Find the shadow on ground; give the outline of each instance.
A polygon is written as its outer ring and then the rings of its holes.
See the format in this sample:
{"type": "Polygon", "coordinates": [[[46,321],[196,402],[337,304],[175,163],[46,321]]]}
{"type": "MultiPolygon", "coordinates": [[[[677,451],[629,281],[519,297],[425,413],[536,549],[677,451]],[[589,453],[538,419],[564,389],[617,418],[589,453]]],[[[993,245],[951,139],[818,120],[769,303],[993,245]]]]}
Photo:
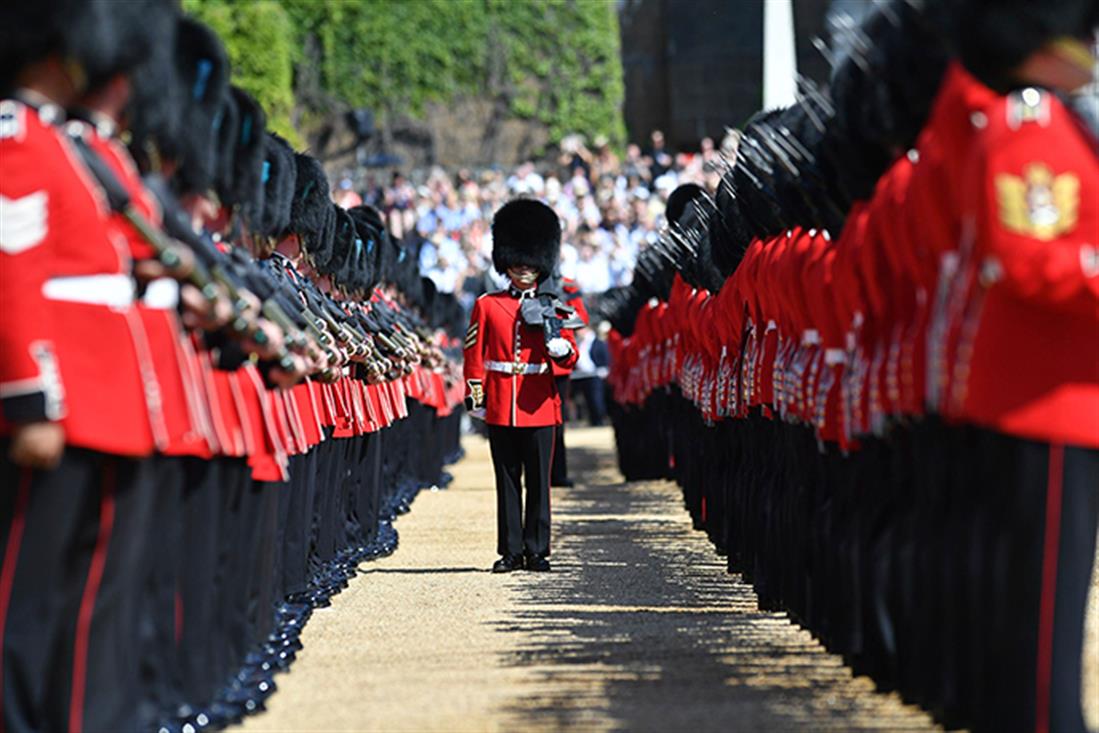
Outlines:
{"type": "Polygon", "coordinates": [[[554,573],[547,575],[517,574],[512,581],[520,610],[513,618],[495,625],[498,632],[517,635],[517,649],[504,662],[533,672],[524,692],[506,712],[518,726],[558,729],[605,728],[635,731],[926,730],[935,728],[928,716],[890,696],[875,693],[868,679],[852,679],[849,670],[782,614],[758,611],[752,589],[728,575],[702,534],[692,531],[675,486],[665,482],[621,483],[609,451],[571,447],[569,459],[580,482],[576,488],[554,494],[554,573]]]}

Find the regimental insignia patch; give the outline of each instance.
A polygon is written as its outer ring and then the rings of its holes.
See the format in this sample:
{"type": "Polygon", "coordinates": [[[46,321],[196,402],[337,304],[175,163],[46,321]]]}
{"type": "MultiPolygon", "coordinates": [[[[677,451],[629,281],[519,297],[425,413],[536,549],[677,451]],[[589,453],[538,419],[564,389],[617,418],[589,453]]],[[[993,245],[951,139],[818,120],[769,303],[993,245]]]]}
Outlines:
{"type": "Polygon", "coordinates": [[[995,183],[1000,221],[1011,232],[1044,241],[1049,241],[1074,229],[1078,219],[1080,184],[1078,176],[1073,173],[1054,174],[1048,165],[1035,161],[1024,168],[1022,177],[1004,173],[996,176],[995,183]]]}
{"type": "Polygon", "coordinates": [[[479,324],[475,322],[470,324],[465,337],[464,345],[464,349],[469,349],[476,345],[479,333],[479,324]]]}

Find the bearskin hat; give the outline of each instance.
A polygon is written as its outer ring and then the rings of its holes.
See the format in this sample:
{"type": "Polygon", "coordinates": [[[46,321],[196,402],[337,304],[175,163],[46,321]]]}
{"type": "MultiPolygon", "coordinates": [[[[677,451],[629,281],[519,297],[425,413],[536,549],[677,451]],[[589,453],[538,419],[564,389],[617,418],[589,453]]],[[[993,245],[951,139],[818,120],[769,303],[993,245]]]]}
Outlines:
{"type": "Polygon", "coordinates": [[[303,153],[294,153],[296,169],[295,189],[291,211],[290,229],[298,234],[306,248],[313,249],[320,246],[319,240],[326,225],[326,217],[332,215],[331,208],[332,204],[329,192],[329,183],[322,165],[317,159],[303,153]]]}
{"type": "Polygon", "coordinates": [[[164,37],[164,29],[176,20],[174,3],[169,0],[129,0],[123,4],[112,0],[87,0],[86,11],[67,23],[67,31],[72,37],[68,53],[83,69],[86,79],[86,91],[96,90],[116,75],[134,70],[152,53],[154,44],[164,37]]]}
{"type": "Polygon", "coordinates": [[[380,226],[381,218],[373,208],[365,205],[360,205],[347,210],[356,227],[357,234],[362,246],[361,275],[363,282],[362,291],[371,291],[377,282],[378,266],[378,259],[381,253],[381,242],[385,234],[384,229],[380,226]]]}
{"type": "Polygon", "coordinates": [[[680,185],[672,191],[667,200],[665,211],[665,218],[669,224],[677,221],[683,213],[687,206],[691,201],[704,193],[704,191],[699,185],[692,183],[686,183],[680,185]]]}
{"type": "Polygon", "coordinates": [[[18,73],[27,66],[52,55],[71,56],[74,37],[68,30],[75,21],[86,26],[85,15],[94,19],[85,0],[40,0],[33,2],[10,2],[0,3],[0,90],[5,96],[12,91],[18,73]]]}
{"type": "Polygon", "coordinates": [[[228,86],[229,62],[225,48],[215,33],[203,24],[185,16],[180,16],[176,30],[176,70],[184,95],[184,104],[178,131],[179,153],[179,170],[175,177],[176,184],[181,192],[205,194],[213,185],[217,172],[217,144],[221,110],[228,86]]]}
{"type": "Polygon", "coordinates": [[[378,278],[379,282],[397,285],[400,277],[399,266],[406,254],[394,237],[387,232],[382,240],[380,250],[378,278]]]}
{"type": "Polygon", "coordinates": [[[216,144],[216,163],[214,183],[214,188],[221,202],[226,203],[232,182],[233,166],[239,122],[238,108],[235,99],[227,86],[218,113],[216,144]]]}
{"type": "Polygon", "coordinates": [[[223,202],[239,208],[253,226],[262,208],[263,186],[262,179],[265,155],[265,133],[266,117],[261,105],[250,95],[237,87],[232,87],[231,92],[237,107],[238,117],[230,184],[223,197],[223,202]]]}
{"type": "Polygon", "coordinates": [[[322,264],[318,263],[318,270],[324,274],[330,275],[336,283],[346,287],[350,278],[350,272],[353,262],[354,241],[357,237],[354,223],[345,210],[337,206],[334,209],[334,227],[332,243],[332,253],[327,263],[322,264]]]}
{"type": "Polygon", "coordinates": [[[310,257],[315,268],[322,273],[328,274],[332,271],[335,254],[338,206],[332,203],[327,203],[323,208],[321,214],[321,227],[318,233],[308,239],[302,241],[302,246],[310,257]]]}
{"type": "Polygon", "coordinates": [[[439,297],[438,289],[434,281],[427,277],[420,277],[421,307],[421,313],[426,324],[433,327],[439,326],[437,307],[439,303],[439,297]]]}
{"type": "Polygon", "coordinates": [[[1007,92],[1015,85],[1009,73],[1032,53],[1054,39],[1066,37],[1081,39],[1088,37],[1099,20],[1099,4],[1092,0],[1047,0],[1039,3],[1026,0],[961,0],[954,5],[956,16],[953,39],[963,65],[983,83],[1001,92],[1007,92]]]}
{"type": "Polygon", "coordinates": [[[166,12],[164,22],[150,26],[150,32],[154,34],[151,52],[130,76],[131,92],[127,111],[131,154],[145,173],[158,170],[161,159],[174,160],[179,158],[179,139],[186,96],[175,67],[178,11],[166,12]]]}
{"type": "Polygon", "coordinates": [[[741,260],[752,238],[740,206],[740,201],[730,185],[720,185],[715,198],[717,214],[709,230],[710,248],[710,256],[715,266],[722,275],[727,277],[733,273],[741,260]]]}
{"type": "Polygon", "coordinates": [[[420,250],[425,240],[416,233],[411,233],[400,241],[401,252],[398,256],[398,265],[399,275],[397,283],[398,288],[412,304],[418,306],[422,305],[422,286],[419,268],[419,260],[420,250]]]}
{"type": "Polygon", "coordinates": [[[290,226],[292,201],[294,196],[296,177],[296,167],[293,150],[287,142],[276,134],[268,133],[263,136],[264,158],[261,171],[262,191],[262,212],[255,226],[257,233],[270,237],[280,238],[286,234],[290,226]]]}
{"type": "Polygon", "coordinates": [[[503,275],[509,268],[519,266],[533,267],[545,277],[552,273],[560,258],[561,234],[561,223],[556,213],[547,205],[534,199],[520,198],[504,204],[494,215],[491,226],[493,242],[492,260],[494,268],[503,275]]]}

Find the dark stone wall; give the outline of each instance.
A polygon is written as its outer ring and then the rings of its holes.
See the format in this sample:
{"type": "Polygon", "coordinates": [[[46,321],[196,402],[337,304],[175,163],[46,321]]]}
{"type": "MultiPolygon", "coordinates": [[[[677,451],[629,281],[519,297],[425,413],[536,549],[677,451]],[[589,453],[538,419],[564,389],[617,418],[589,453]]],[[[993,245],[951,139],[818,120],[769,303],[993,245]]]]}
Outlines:
{"type": "MultiPolygon", "coordinates": [[[[726,127],[740,127],[762,105],[762,54],[763,0],[621,0],[619,7],[626,97],[624,112],[630,141],[646,144],[651,129],[661,128],[674,149],[694,149],[705,135],[719,141],[726,127]]],[[[829,66],[811,43],[815,36],[825,37],[825,16],[830,0],[795,0],[794,7],[799,72],[821,84],[827,80],[829,66]]]]}

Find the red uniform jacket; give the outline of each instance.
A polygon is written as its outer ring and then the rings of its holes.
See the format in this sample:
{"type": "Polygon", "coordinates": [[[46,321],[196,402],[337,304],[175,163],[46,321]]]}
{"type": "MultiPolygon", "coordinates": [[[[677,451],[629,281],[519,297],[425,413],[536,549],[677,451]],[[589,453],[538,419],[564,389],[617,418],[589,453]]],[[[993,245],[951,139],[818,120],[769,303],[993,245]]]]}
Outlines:
{"type": "Polygon", "coordinates": [[[44,118],[57,113],[48,105],[39,110],[15,100],[1,100],[0,111],[0,217],[4,221],[0,239],[0,398],[3,407],[0,434],[8,431],[3,422],[27,422],[46,419],[62,421],[68,444],[114,454],[146,455],[154,448],[153,428],[146,404],[146,384],[155,373],[147,354],[140,358],[144,340],[141,319],[134,305],[128,244],[109,224],[106,205],[68,140],[44,118]]]}
{"type": "MultiPolygon", "coordinates": [[[[520,316],[520,294],[513,289],[504,291],[483,295],[474,304],[464,345],[464,375],[467,397],[477,389],[483,389],[486,422],[491,425],[519,427],[540,427],[561,424],[561,401],[556,389],[543,331],[523,323],[520,316]]],[[[573,347],[568,355],[555,361],[567,368],[572,368],[578,358],[575,339],[572,330],[564,329],[562,335],[573,347]]]]}
{"type": "MultiPolygon", "coordinates": [[[[586,325],[590,325],[590,317],[583,300],[578,284],[572,278],[561,278],[562,300],[569,306],[575,309],[577,317],[586,325]]],[[[566,376],[572,371],[572,367],[565,367],[557,362],[552,362],[551,367],[555,376],[566,376]]]]}
{"type": "Polygon", "coordinates": [[[963,221],[972,222],[974,236],[968,278],[972,282],[965,321],[960,324],[954,387],[962,418],[1018,437],[1099,448],[1099,157],[1088,135],[1054,95],[1029,88],[1000,99],[990,108],[964,181],[963,221]]]}

